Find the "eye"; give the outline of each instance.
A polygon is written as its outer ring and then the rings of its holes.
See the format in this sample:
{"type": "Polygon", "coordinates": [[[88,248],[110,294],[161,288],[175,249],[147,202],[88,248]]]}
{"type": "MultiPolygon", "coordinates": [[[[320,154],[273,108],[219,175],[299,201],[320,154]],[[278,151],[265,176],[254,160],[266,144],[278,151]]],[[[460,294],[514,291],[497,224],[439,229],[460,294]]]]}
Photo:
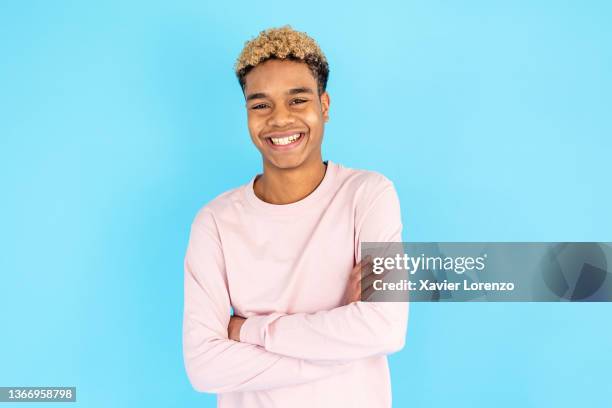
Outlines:
{"type": "Polygon", "coordinates": [[[292,104],[300,104],[304,103],[308,101],[307,99],[297,98],[291,101],[292,104]]]}
{"type": "Polygon", "coordinates": [[[267,105],[263,103],[259,104],[258,104],[251,107],[251,109],[255,109],[258,110],[263,109],[267,107],[267,105]]]}

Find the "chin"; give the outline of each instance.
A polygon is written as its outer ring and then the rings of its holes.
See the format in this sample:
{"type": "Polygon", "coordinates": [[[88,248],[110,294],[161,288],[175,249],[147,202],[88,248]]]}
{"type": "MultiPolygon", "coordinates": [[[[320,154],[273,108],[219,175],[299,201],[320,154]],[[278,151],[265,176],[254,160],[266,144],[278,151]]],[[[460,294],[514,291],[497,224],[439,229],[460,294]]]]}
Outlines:
{"type": "Polygon", "coordinates": [[[282,169],[292,169],[300,167],[305,161],[303,158],[296,157],[296,158],[285,157],[283,158],[268,158],[267,160],[275,167],[282,169]]]}

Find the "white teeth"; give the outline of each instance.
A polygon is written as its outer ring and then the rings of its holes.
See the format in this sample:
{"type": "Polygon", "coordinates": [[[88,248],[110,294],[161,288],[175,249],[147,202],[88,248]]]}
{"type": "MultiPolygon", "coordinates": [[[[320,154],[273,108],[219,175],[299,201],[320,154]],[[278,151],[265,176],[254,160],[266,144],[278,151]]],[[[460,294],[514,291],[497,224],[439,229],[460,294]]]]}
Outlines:
{"type": "Polygon", "coordinates": [[[296,140],[300,137],[300,133],[296,133],[296,134],[281,138],[271,138],[272,143],[275,145],[286,145],[296,140]]]}

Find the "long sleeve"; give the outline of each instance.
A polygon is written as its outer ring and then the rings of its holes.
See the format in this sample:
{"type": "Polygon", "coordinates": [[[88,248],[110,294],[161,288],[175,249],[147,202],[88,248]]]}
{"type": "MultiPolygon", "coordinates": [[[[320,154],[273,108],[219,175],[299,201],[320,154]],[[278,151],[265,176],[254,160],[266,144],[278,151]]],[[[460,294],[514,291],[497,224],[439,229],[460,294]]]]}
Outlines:
{"type": "MultiPolygon", "coordinates": [[[[395,352],[404,347],[408,317],[408,302],[366,302],[359,301],[333,309],[309,313],[284,314],[278,313],[261,316],[251,316],[245,322],[240,332],[241,342],[263,346],[268,351],[290,357],[318,361],[347,361],[395,352]]],[[[372,191],[366,197],[364,206],[356,216],[356,249],[357,259],[361,257],[361,242],[401,242],[402,227],[399,201],[392,183],[381,175],[372,191]]]]}
{"type": "Polygon", "coordinates": [[[231,307],[225,271],[223,252],[215,225],[214,217],[208,211],[204,210],[199,212],[192,226],[187,250],[184,262],[184,306],[183,329],[183,354],[186,371],[191,384],[197,391],[215,393],[261,390],[300,384],[328,377],[348,369],[348,365],[342,364],[324,365],[272,353],[258,346],[229,340],[227,331],[231,307]]]}

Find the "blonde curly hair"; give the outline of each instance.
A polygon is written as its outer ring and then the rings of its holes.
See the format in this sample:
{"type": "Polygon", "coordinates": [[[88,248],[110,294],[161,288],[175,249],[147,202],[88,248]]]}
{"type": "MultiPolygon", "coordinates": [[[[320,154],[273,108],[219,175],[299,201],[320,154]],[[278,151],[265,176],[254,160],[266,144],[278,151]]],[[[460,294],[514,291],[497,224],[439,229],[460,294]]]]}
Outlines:
{"type": "Polygon", "coordinates": [[[325,56],[315,41],[305,33],[294,30],[289,24],[278,28],[270,28],[260,32],[257,37],[246,42],[234,66],[235,73],[244,92],[246,75],[256,66],[270,59],[284,59],[306,63],[317,81],[319,95],[325,92],[329,73],[329,66],[325,56]]]}

